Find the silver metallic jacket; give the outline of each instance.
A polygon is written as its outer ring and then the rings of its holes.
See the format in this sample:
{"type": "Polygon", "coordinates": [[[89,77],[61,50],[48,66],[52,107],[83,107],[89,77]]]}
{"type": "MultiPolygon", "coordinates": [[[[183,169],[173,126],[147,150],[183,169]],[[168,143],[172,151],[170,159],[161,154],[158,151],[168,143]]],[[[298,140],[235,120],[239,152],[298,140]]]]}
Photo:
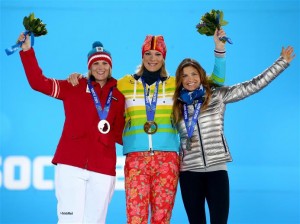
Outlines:
{"type": "MultiPolygon", "coordinates": [[[[180,138],[181,156],[181,171],[194,170],[226,162],[231,162],[232,158],[224,135],[224,115],[226,104],[238,101],[250,96],[258,92],[265,87],[290,65],[281,57],[279,57],[272,66],[251,80],[231,86],[215,87],[217,88],[212,89],[212,96],[206,110],[201,112],[191,138],[191,150],[186,150],[186,145],[187,133],[184,121],[180,121],[177,126],[180,138]]],[[[196,104],[188,105],[189,121],[193,115],[196,104]]]]}

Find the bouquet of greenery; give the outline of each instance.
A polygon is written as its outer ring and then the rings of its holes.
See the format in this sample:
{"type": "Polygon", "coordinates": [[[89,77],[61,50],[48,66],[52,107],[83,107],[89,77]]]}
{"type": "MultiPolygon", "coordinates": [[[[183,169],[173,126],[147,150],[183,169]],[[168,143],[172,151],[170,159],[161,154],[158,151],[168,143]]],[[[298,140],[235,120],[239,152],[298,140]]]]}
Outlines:
{"type": "MultiPolygon", "coordinates": [[[[31,44],[33,47],[34,43],[34,37],[38,37],[44,35],[46,35],[48,32],[46,28],[46,24],[43,23],[41,19],[37,18],[35,18],[34,13],[30,13],[28,17],[26,15],[23,20],[23,24],[25,29],[25,33],[24,31],[25,37],[28,33],[30,37],[31,35],[31,44]]],[[[17,43],[10,48],[5,49],[7,55],[11,55],[12,54],[20,48],[22,44],[25,40],[21,41],[17,41],[17,43]]]]}
{"type": "Polygon", "coordinates": [[[35,18],[34,13],[31,13],[28,17],[26,16],[24,17],[23,21],[24,29],[25,27],[26,31],[29,31],[29,35],[33,34],[35,37],[39,37],[40,36],[45,35],[48,33],[46,28],[46,24],[43,23],[41,19],[37,18],[35,18]]]}
{"type": "MultiPolygon", "coordinates": [[[[223,19],[224,15],[222,11],[213,9],[209,12],[205,13],[201,18],[200,23],[198,23],[196,27],[198,32],[202,35],[211,36],[213,36],[216,29],[220,29],[222,25],[223,27],[229,23],[223,19]]],[[[230,38],[226,37],[220,37],[220,40],[226,42],[226,41],[231,44],[232,44],[232,42],[230,38]]]]}

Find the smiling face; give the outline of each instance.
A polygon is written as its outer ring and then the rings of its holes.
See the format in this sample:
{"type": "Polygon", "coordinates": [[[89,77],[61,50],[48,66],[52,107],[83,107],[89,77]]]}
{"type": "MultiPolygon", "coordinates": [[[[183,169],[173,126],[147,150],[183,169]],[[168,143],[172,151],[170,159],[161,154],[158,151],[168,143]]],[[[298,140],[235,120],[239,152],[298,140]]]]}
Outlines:
{"type": "Polygon", "coordinates": [[[192,66],[187,66],[183,68],[182,77],[182,84],[185,89],[189,91],[193,91],[199,87],[201,83],[199,71],[198,73],[197,69],[192,66]]]}
{"type": "Polygon", "coordinates": [[[90,69],[91,71],[91,73],[94,77],[96,82],[97,82],[102,86],[106,83],[111,71],[111,67],[110,67],[109,63],[104,60],[100,60],[96,61],[92,64],[90,69]]]}
{"type": "Polygon", "coordinates": [[[148,71],[153,72],[157,71],[163,66],[164,60],[162,53],[158,51],[154,50],[149,50],[145,52],[143,56],[143,64],[148,71]]]}

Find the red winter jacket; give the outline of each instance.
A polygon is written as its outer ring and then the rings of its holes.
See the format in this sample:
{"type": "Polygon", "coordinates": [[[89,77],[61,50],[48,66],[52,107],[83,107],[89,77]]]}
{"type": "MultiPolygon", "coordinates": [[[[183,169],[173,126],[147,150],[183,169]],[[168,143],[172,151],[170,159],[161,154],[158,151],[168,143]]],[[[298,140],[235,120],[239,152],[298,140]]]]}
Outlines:
{"type": "MultiPolygon", "coordinates": [[[[86,79],[81,79],[78,85],[74,87],[65,80],[58,80],[45,77],[36,59],[34,49],[32,48],[27,51],[20,51],[20,55],[29,84],[35,90],[63,101],[65,114],[65,120],[62,134],[55,153],[52,163],[55,164],[59,163],[82,168],[92,171],[113,176],[116,176],[116,148],[115,143],[122,144],[122,134],[125,122],[124,117],[125,100],[124,97],[117,88],[113,89],[112,101],[108,115],[106,120],[110,123],[110,130],[106,135],[99,132],[97,126],[100,119],[97,112],[92,96],[89,92],[86,79]]],[[[95,82],[92,83],[100,101],[103,109],[111,87],[115,87],[117,82],[114,78],[110,78],[105,85],[101,88],[99,84],[95,82]]]]}

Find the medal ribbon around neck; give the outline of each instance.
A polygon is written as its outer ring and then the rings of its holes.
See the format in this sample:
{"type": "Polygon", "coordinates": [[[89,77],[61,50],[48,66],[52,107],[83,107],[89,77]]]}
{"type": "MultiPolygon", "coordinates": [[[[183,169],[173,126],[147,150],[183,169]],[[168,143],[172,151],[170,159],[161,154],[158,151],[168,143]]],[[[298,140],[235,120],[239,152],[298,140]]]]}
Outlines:
{"type": "Polygon", "coordinates": [[[155,89],[153,95],[151,103],[149,101],[148,95],[146,89],[146,85],[145,81],[143,77],[141,77],[144,89],[144,97],[146,110],[147,120],[145,124],[144,125],[144,131],[148,134],[153,134],[157,132],[158,126],[154,120],[157,102],[158,94],[159,80],[159,76],[158,78],[155,85],[155,89]]]}
{"type": "Polygon", "coordinates": [[[188,111],[188,107],[186,103],[183,104],[183,116],[187,132],[188,136],[188,140],[189,139],[191,138],[196,124],[199,116],[202,103],[203,102],[198,101],[197,105],[196,103],[196,107],[194,111],[194,112],[190,125],[189,124],[188,111]]]}
{"type": "Polygon", "coordinates": [[[100,132],[104,134],[105,134],[108,132],[109,132],[110,127],[108,122],[106,120],[110,108],[112,97],[113,88],[111,88],[108,96],[106,100],[106,102],[104,108],[102,109],[100,101],[91,83],[91,81],[89,78],[88,82],[88,86],[95,104],[100,120],[98,127],[100,132]],[[108,125],[108,130],[105,132],[101,130],[100,131],[99,125],[104,123],[108,125]]]}
{"type": "Polygon", "coordinates": [[[154,121],[155,114],[157,102],[158,95],[159,79],[159,77],[157,81],[156,80],[155,89],[153,95],[153,97],[151,102],[151,104],[147,95],[146,86],[145,80],[141,77],[144,89],[144,96],[146,109],[147,121],[154,121]]]}

